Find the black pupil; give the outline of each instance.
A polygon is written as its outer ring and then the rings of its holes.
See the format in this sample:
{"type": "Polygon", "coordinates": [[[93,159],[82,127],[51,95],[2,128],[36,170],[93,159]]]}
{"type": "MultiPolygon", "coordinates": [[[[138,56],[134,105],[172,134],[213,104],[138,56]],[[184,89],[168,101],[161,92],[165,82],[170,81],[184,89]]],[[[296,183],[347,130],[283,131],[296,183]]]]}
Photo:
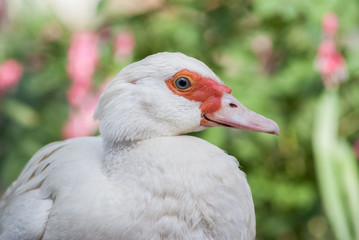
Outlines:
{"type": "Polygon", "coordinates": [[[188,79],[184,77],[181,77],[177,79],[176,82],[176,86],[180,89],[185,89],[189,87],[190,87],[190,83],[188,79]]]}

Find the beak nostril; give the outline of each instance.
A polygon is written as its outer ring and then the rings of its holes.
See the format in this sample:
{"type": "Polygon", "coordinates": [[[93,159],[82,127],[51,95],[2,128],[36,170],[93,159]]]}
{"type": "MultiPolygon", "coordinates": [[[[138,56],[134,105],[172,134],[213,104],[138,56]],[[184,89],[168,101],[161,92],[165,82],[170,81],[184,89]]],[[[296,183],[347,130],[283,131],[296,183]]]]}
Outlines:
{"type": "Polygon", "coordinates": [[[235,105],[237,104],[231,103],[229,104],[231,108],[237,108],[239,106],[235,105]]]}

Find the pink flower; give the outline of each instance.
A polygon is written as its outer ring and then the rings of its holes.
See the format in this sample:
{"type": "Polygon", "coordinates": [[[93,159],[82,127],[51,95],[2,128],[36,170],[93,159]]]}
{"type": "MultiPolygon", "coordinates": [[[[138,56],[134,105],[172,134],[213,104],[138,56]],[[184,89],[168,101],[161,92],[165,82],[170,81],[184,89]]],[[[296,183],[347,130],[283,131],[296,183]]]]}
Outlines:
{"type": "Polygon", "coordinates": [[[334,38],[335,37],[338,25],[338,20],[335,14],[329,13],[324,16],[322,24],[323,26],[323,39],[318,48],[317,55],[315,62],[315,67],[320,73],[325,87],[329,88],[336,87],[340,82],[344,82],[348,76],[346,64],[345,60],[341,53],[337,50],[334,38]]]}
{"type": "Polygon", "coordinates": [[[132,55],[135,45],[135,39],[133,33],[130,31],[125,31],[120,33],[119,33],[116,38],[114,46],[114,50],[116,58],[116,59],[120,60],[124,60],[128,58],[132,55]]]}
{"type": "Polygon", "coordinates": [[[323,40],[321,44],[319,45],[318,49],[318,53],[317,66],[322,76],[325,81],[336,81],[341,82],[346,80],[347,76],[347,72],[346,67],[345,60],[341,54],[341,53],[336,50],[336,47],[334,42],[330,40],[323,40]]]}
{"type": "Polygon", "coordinates": [[[13,59],[8,59],[0,65],[0,92],[1,92],[18,83],[22,74],[22,65],[17,61],[13,59]]]}
{"type": "Polygon", "coordinates": [[[88,97],[84,100],[79,108],[71,112],[70,116],[68,121],[63,129],[63,137],[67,139],[68,138],[81,137],[93,135],[97,130],[98,126],[98,122],[93,119],[93,114],[96,108],[99,96],[91,96],[93,97],[88,97]]]}
{"type": "Polygon", "coordinates": [[[92,88],[92,82],[99,59],[99,55],[97,46],[98,42],[98,35],[90,32],[83,32],[81,33],[75,33],[72,38],[68,54],[67,72],[71,79],[72,84],[67,93],[67,98],[71,107],[69,118],[63,129],[63,137],[66,138],[80,137],[92,135],[97,131],[98,123],[93,118],[93,114],[100,96],[100,94],[91,94],[92,88]]]}
{"type": "Polygon", "coordinates": [[[95,94],[89,94],[87,91],[85,96],[82,96],[83,100],[79,102],[77,108],[72,107],[69,118],[63,129],[62,133],[64,138],[70,138],[88,136],[93,135],[97,130],[98,126],[98,122],[93,119],[93,114],[95,110],[100,97],[105,88],[109,81],[107,80],[99,87],[99,91],[95,94]]]}
{"type": "Polygon", "coordinates": [[[82,83],[74,84],[68,89],[67,96],[68,102],[69,102],[71,106],[75,106],[76,107],[80,106],[82,101],[84,101],[84,100],[90,91],[90,83],[86,82],[87,83],[81,84],[82,83]]]}
{"type": "Polygon", "coordinates": [[[98,39],[96,33],[86,32],[76,33],[73,35],[68,53],[68,58],[67,71],[69,75],[74,83],[81,83],[86,82],[92,79],[92,77],[95,72],[99,57],[97,46],[98,39]]]}
{"type": "Polygon", "coordinates": [[[338,18],[336,15],[336,14],[330,12],[330,13],[325,14],[322,20],[322,30],[324,35],[329,37],[333,37],[336,35],[338,27],[338,18]]]}
{"type": "Polygon", "coordinates": [[[85,96],[84,92],[87,92],[90,88],[95,71],[98,64],[99,59],[99,55],[97,45],[98,41],[98,37],[95,33],[89,32],[83,32],[79,33],[75,33],[72,37],[70,47],[68,51],[68,56],[67,71],[74,85],[70,89],[68,95],[68,99],[69,103],[75,105],[82,101],[84,96],[85,96]],[[75,93],[80,93],[78,95],[75,93]]]}

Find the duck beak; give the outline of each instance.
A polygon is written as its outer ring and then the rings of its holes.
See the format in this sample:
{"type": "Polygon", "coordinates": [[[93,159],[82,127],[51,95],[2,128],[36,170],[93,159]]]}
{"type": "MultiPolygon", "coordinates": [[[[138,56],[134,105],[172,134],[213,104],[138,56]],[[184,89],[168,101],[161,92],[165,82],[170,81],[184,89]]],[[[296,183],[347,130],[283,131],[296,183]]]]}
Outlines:
{"type": "Polygon", "coordinates": [[[272,134],[279,135],[279,127],[274,121],[267,118],[250,110],[245,107],[236,99],[232,95],[225,93],[221,100],[221,108],[215,112],[207,113],[202,113],[201,125],[207,127],[211,127],[218,126],[235,128],[240,129],[244,129],[252,131],[269,133],[272,134]]]}

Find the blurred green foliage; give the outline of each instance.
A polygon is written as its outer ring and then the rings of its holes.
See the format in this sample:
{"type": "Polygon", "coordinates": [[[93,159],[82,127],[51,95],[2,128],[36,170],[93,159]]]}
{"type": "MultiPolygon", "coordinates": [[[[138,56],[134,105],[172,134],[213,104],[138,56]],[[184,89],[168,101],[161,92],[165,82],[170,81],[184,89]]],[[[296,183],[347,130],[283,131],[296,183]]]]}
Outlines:
{"type": "Polygon", "coordinates": [[[323,206],[333,227],[335,233],[338,239],[359,239],[359,208],[358,204],[359,200],[359,173],[356,160],[352,150],[351,150],[346,141],[337,137],[337,130],[339,113],[339,98],[336,89],[325,92],[320,99],[315,116],[315,121],[313,135],[313,143],[315,156],[316,170],[321,193],[323,200],[323,206]]]}
{"type": "MultiPolygon", "coordinates": [[[[110,1],[100,1],[94,21],[88,27],[102,36],[100,44],[100,62],[93,82],[98,85],[106,79],[113,76],[123,67],[131,62],[160,51],[178,51],[197,58],[209,65],[233,91],[233,95],[249,108],[274,120],[279,124],[282,134],[278,137],[257,133],[217,128],[209,129],[197,135],[215,144],[238,158],[252,188],[257,218],[257,239],[293,240],[298,239],[335,239],[333,229],[324,213],[322,198],[319,194],[316,171],[321,165],[314,165],[312,143],[314,115],[319,97],[323,91],[320,75],[314,69],[313,64],[321,38],[321,19],[324,13],[331,11],[336,13],[340,21],[338,45],[346,60],[350,79],[342,85],[338,93],[342,99],[339,103],[338,135],[352,145],[359,137],[359,84],[359,2],[354,0],[301,0],[256,1],[186,0],[159,2],[157,6],[145,11],[133,13],[117,13],[111,9],[110,1]],[[136,45],[132,58],[116,62],[112,49],[113,34],[122,29],[128,29],[135,34],[136,45]]],[[[26,5],[24,1],[18,1],[25,5],[17,16],[7,19],[5,14],[1,17],[0,42],[0,61],[10,58],[18,59],[24,66],[24,73],[18,85],[0,97],[0,192],[4,190],[17,176],[30,157],[43,145],[61,139],[61,130],[68,118],[69,107],[66,98],[66,92],[71,83],[66,72],[67,51],[72,34],[75,30],[48,13],[38,12],[36,7],[26,5]]],[[[358,168],[357,161],[353,167],[358,168]]]]}

